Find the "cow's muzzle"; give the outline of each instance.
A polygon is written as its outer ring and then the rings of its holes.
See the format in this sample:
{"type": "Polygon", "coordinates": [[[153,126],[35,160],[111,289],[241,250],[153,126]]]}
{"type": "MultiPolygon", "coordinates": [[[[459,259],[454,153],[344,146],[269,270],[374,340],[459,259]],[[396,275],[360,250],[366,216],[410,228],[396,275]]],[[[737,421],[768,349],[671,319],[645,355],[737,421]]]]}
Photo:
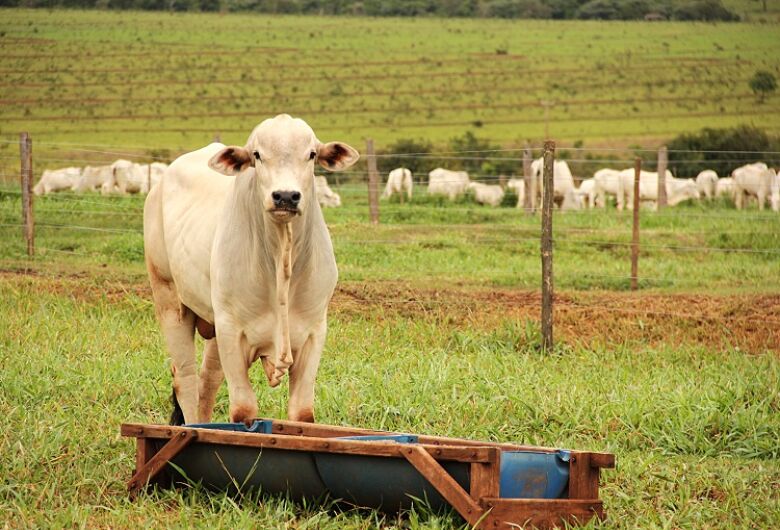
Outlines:
{"type": "Polygon", "coordinates": [[[288,210],[297,212],[301,197],[301,193],[297,191],[274,191],[272,194],[272,198],[275,210],[288,210]]]}

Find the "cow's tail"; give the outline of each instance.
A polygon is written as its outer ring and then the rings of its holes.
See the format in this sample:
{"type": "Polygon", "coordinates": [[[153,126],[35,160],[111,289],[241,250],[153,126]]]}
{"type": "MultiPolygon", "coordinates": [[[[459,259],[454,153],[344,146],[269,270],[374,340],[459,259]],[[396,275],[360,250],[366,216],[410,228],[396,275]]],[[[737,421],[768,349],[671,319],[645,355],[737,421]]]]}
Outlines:
{"type": "Polygon", "coordinates": [[[173,411],[172,411],[169,423],[171,425],[184,425],[185,423],[183,412],[178,402],[176,394],[175,389],[173,389],[171,398],[173,406],[173,411]]]}

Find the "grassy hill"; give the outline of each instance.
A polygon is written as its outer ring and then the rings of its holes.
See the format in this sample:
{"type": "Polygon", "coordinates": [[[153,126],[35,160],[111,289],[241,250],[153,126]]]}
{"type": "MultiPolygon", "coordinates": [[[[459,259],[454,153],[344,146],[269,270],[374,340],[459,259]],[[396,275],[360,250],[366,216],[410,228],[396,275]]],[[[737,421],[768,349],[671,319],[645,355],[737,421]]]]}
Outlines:
{"type": "Polygon", "coordinates": [[[389,19],[87,11],[56,11],[8,9],[0,19],[0,139],[5,141],[0,151],[7,178],[16,178],[18,131],[28,130],[35,140],[36,168],[86,163],[168,150],[171,154],[209,142],[218,134],[226,142],[243,143],[251,128],[265,117],[284,111],[305,118],[323,139],[339,138],[362,147],[364,137],[373,137],[380,149],[398,138],[426,138],[439,145],[468,130],[506,146],[550,135],[565,144],[654,147],[659,141],[684,131],[749,122],[776,132],[780,115],[780,94],[759,102],[746,83],[757,68],[778,72],[780,43],[775,24],[734,24],[432,19],[389,19]],[[113,145],[109,153],[95,153],[50,143],[113,145]]]}

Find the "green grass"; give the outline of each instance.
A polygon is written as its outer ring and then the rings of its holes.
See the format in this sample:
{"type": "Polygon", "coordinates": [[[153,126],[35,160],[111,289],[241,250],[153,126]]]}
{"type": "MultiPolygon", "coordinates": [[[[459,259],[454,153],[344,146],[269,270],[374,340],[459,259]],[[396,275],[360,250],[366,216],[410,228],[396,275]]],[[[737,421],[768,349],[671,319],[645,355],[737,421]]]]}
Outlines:
{"type": "Polygon", "coordinates": [[[342,139],[362,148],[364,137],[373,137],[382,149],[398,138],[421,137],[440,145],[469,129],[502,145],[519,145],[526,139],[539,140],[546,134],[542,100],[555,102],[549,113],[549,135],[568,145],[581,140],[586,147],[642,145],[650,148],[680,132],[752,122],[775,133],[780,104],[777,93],[761,103],[750,92],[747,82],[757,68],[778,72],[780,48],[774,25],[755,22],[734,24],[546,21],[336,18],[237,14],[232,15],[5,9],[0,24],[0,102],[0,137],[11,143],[0,146],[0,164],[7,173],[17,168],[17,132],[27,129],[35,139],[36,169],[117,159],[125,153],[137,157],[166,150],[171,154],[201,146],[218,134],[227,143],[243,143],[254,124],[280,111],[305,117],[322,139],[342,139]],[[101,153],[58,143],[99,144],[101,153]]]}
{"type": "MultiPolygon", "coordinates": [[[[724,205],[679,207],[660,214],[643,213],[641,274],[649,276],[638,299],[657,309],[659,296],[669,304],[660,310],[683,314],[671,321],[620,311],[620,306],[588,308],[576,319],[559,314],[561,333],[555,355],[540,355],[536,318],[514,316],[515,306],[497,300],[480,307],[488,294],[536,291],[539,284],[538,220],[508,208],[493,210],[464,201],[449,206],[419,195],[412,204],[382,203],[382,225],[370,227],[363,192],[344,186],[345,207],[326,211],[341,270],[341,288],[367,298],[356,305],[339,294],[333,304],[328,340],[317,386],[317,419],[330,423],[615,452],[619,467],[604,474],[602,493],[611,519],[602,528],[770,528],[779,526],[780,359],[772,340],[780,273],[777,254],[670,250],[661,246],[714,247],[777,250],[780,218],[770,212],[738,212],[724,205]],[[769,303],[752,347],[744,346],[736,320],[689,322],[684,313],[710,311],[695,301],[716,294],[726,316],[730,311],[749,312],[769,303]],[[593,339],[589,327],[604,318],[615,320],[593,339]]],[[[199,490],[154,493],[130,503],[123,486],[134,464],[132,443],[117,434],[120,422],[166,422],[171,374],[144,278],[138,197],[108,199],[89,194],[80,196],[56,195],[36,199],[38,222],[124,231],[110,232],[38,228],[38,256],[26,260],[18,228],[2,227],[0,290],[4,316],[0,336],[0,411],[7,424],[0,434],[0,520],[12,527],[52,527],[397,528],[455,528],[463,524],[456,516],[417,512],[397,517],[366,511],[339,512],[334,506],[301,506],[279,498],[232,498],[199,490]]],[[[589,241],[628,242],[630,217],[610,211],[556,215],[555,284],[566,299],[585,300],[584,293],[627,289],[628,249],[589,241]]],[[[251,373],[263,416],[285,417],[286,390],[268,388],[261,370],[251,373]]],[[[2,222],[18,223],[18,195],[0,195],[2,222]]],[[[227,396],[224,387],[218,397],[216,419],[227,418],[227,396]]]]}

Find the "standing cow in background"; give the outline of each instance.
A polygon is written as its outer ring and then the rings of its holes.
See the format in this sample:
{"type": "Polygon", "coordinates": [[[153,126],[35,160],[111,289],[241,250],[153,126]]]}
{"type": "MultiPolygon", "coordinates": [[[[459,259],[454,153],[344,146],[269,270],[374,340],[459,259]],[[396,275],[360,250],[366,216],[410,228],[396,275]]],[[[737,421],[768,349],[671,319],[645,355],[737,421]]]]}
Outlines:
{"type": "Polygon", "coordinates": [[[696,176],[696,182],[700,195],[704,197],[708,200],[713,200],[716,196],[716,191],[718,180],[718,176],[716,172],[712,170],[703,170],[696,176]]]}
{"type": "MultiPolygon", "coordinates": [[[[695,182],[691,179],[674,178],[670,171],[666,169],[665,180],[668,206],[674,206],[686,200],[698,200],[700,196],[695,182]]],[[[628,209],[633,209],[635,169],[626,169],[620,172],[619,191],[617,198],[617,210],[622,210],[625,204],[628,209]]],[[[653,209],[658,210],[658,172],[640,171],[639,201],[653,201],[653,209]]]]}
{"type": "Polygon", "coordinates": [[[467,172],[463,171],[452,171],[441,168],[437,168],[429,172],[428,195],[446,195],[451,201],[461,196],[466,192],[469,182],[469,176],[467,172]]]}
{"type": "Polygon", "coordinates": [[[325,339],[327,307],[336,284],[337,269],[331,240],[314,190],[314,164],[335,172],[352,166],[360,156],[352,147],[340,142],[321,143],[305,121],[282,114],[262,122],[251,133],[245,146],[226,146],[216,143],[177,158],[147,197],[144,212],[145,257],[156,311],[171,358],[174,383],[174,423],[210,422],[217,391],[224,376],[228,386],[231,422],[245,422],[257,416],[257,401],[248,376],[249,366],[260,359],[271,387],[277,386],[286,372],[290,373],[289,419],[313,422],[314,383],[325,339]],[[195,329],[206,339],[200,376],[197,372],[194,339],[195,329]]]}
{"type": "Polygon", "coordinates": [[[757,197],[759,210],[764,210],[768,198],[773,211],[780,211],[780,184],[776,173],[764,163],[759,162],[752,164],[748,164],[732,171],[732,176],[734,183],[735,204],[738,209],[742,209],[748,197],[757,197]]]}
{"type": "MultiPolygon", "coordinates": [[[[554,193],[553,198],[554,202],[564,210],[571,209],[577,209],[580,207],[573,175],[567,163],[562,160],[554,160],[553,167],[553,187],[554,193]]],[[[543,197],[543,177],[544,161],[542,157],[533,161],[531,165],[532,176],[537,179],[538,184],[536,188],[543,197]]]]}
{"type": "Polygon", "coordinates": [[[402,203],[403,201],[403,194],[406,193],[409,200],[412,200],[413,181],[412,172],[408,169],[403,167],[394,169],[388,174],[388,178],[385,189],[382,196],[384,198],[390,198],[394,193],[398,193],[402,203]]]}
{"type": "Polygon", "coordinates": [[[332,190],[329,186],[326,177],[322,176],[315,176],[315,188],[317,200],[321,207],[340,207],[342,203],[340,195],[332,190]]]}
{"type": "Polygon", "coordinates": [[[593,177],[594,185],[595,202],[602,208],[606,207],[608,195],[617,198],[620,191],[620,171],[609,168],[604,168],[595,172],[593,177]]]}

